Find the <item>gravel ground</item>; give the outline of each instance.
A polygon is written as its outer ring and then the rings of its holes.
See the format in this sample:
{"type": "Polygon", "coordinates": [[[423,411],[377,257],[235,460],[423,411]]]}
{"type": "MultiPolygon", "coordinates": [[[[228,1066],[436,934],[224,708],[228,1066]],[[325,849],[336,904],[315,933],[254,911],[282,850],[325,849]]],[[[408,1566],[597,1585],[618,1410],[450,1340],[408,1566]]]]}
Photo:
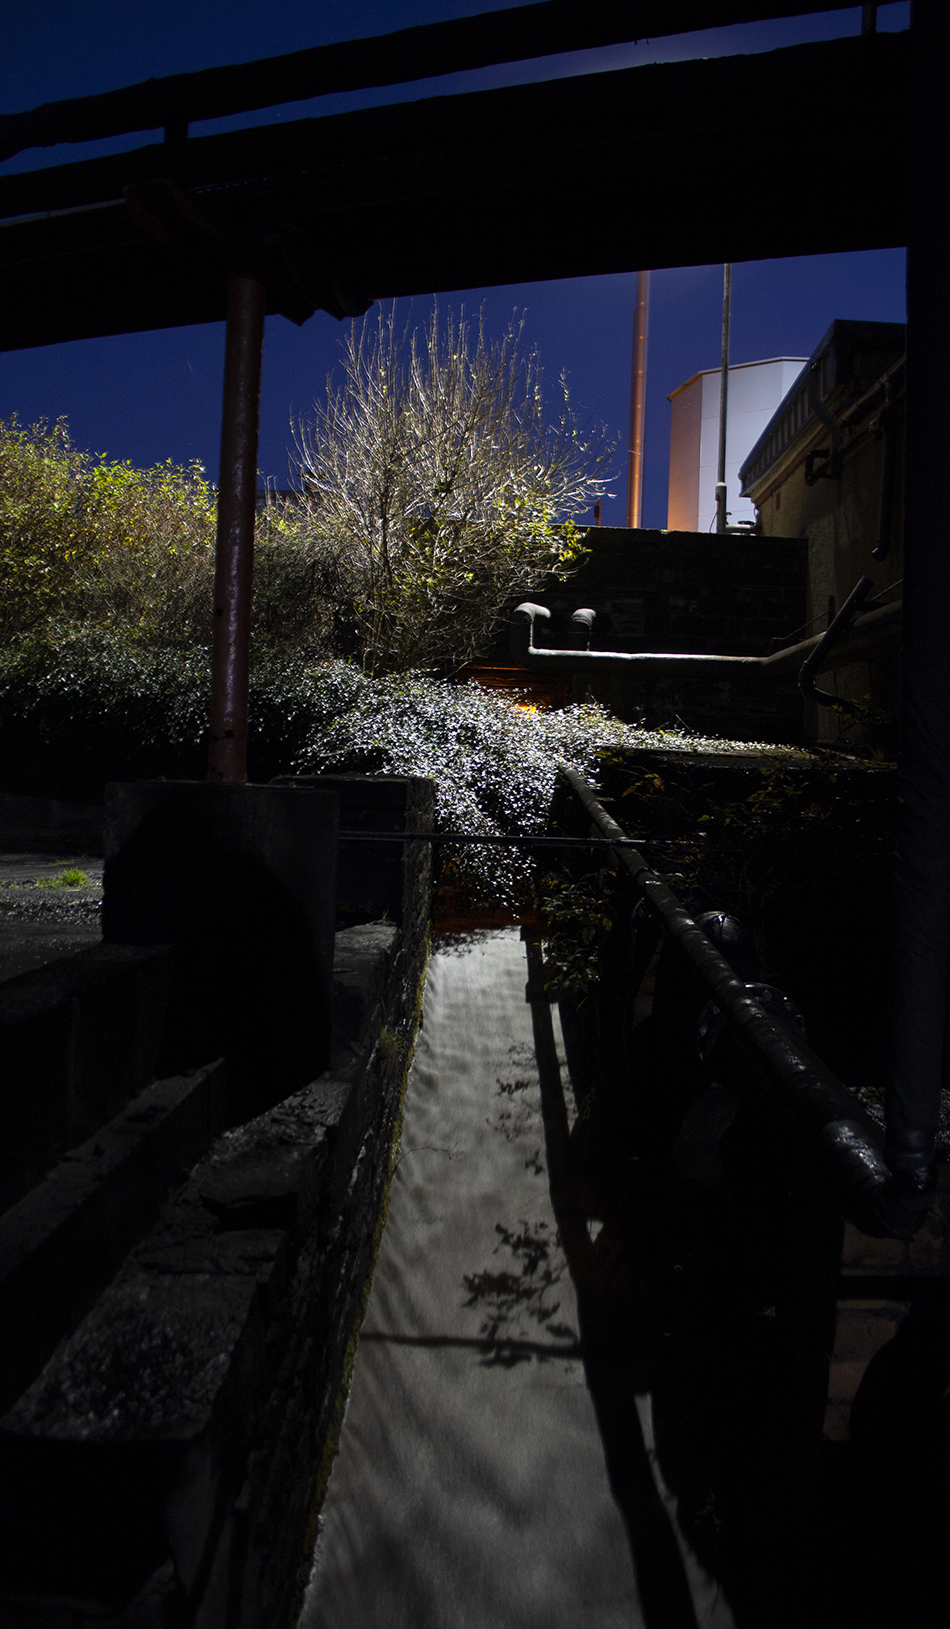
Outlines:
{"type": "Polygon", "coordinates": [[[101,936],[102,858],[69,854],[52,856],[9,853],[0,855],[0,982],[99,942],[101,936]],[[81,870],[90,880],[88,886],[60,886],[58,879],[70,869],[81,870]]]}

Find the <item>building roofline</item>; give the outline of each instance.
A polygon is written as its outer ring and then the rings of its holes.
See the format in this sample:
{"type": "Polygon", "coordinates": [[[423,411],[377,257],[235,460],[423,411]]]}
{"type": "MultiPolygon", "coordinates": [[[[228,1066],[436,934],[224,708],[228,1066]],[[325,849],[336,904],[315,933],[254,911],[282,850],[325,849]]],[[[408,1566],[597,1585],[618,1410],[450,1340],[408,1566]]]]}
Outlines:
{"type": "MultiPolygon", "coordinates": [[[[903,349],[907,324],[901,323],[836,319],[825,332],[802,371],[795,379],[739,470],[740,494],[750,498],[752,490],[789,451],[805,437],[806,433],[821,418],[809,405],[807,394],[807,379],[803,385],[803,375],[813,367],[820,367],[819,401],[825,402],[841,392],[854,377],[853,372],[839,377],[838,368],[842,352],[847,357],[849,341],[861,341],[871,345],[889,342],[903,349]],[[777,441],[774,451],[762,461],[773,438],[777,441]]],[[[853,367],[854,360],[852,356],[847,362],[848,368],[853,367]]]]}
{"type": "MultiPolygon", "coordinates": [[[[730,363],[728,372],[731,372],[746,368],[762,366],[780,362],[799,362],[803,365],[811,359],[806,357],[788,356],[778,356],[745,363],[730,363]]],[[[673,391],[667,395],[667,399],[671,401],[699,379],[708,375],[721,373],[721,367],[700,370],[673,391]]]]}

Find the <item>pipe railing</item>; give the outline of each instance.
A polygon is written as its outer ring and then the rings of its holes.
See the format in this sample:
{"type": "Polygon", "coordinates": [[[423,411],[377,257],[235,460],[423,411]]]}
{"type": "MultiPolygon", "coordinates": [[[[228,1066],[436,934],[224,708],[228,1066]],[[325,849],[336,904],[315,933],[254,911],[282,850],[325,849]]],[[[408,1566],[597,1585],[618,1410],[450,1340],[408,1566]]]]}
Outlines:
{"type": "Polygon", "coordinates": [[[861,1103],[806,1045],[799,1035],[767,1010],[753,988],[744,982],[600,803],[588,782],[573,769],[562,765],[560,772],[575,794],[601,839],[616,841],[619,863],[626,869],[635,889],[669,940],[675,943],[697,976],[710,1001],[714,1002],[751,1066],[755,1083],[776,1098],[823,1174],[826,1187],[848,1217],[868,1233],[879,1236],[889,1230],[879,1220],[878,1205],[891,1174],[884,1160],[882,1132],[861,1103]]]}
{"type": "Polygon", "coordinates": [[[816,647],[803,664],[798,676],[799,689],[806,698],[824,706],[834,707],[858,717],[861,709],[854,702],[818,689],[814,682],[815,673],[827,671],[832,663],[834,649],[845,639],[861,605],[874,585],[870,578],[862,576],[827,629],[819,638],[816,647]]]}
{"type": "MultiPolygon", "coordinates": [[[[685,672],[705,679],[735,676],[742,671],[778,676],[796,674],[823,645],[821,664],[811,667],[809,672],[824,672],[862,659],[898,637],[901,614],[900,600],[861,615],[832,647],[826,637],[828,631],[766,655],[726,655],[703,653],[638,652],[555,650],[534,645],[535,623],[550,620],[549,609],[527,601],[515,608],[510,629],[510,653],[514,661],[533,672],[576,673],[591,671],[616,671],[660,677],[685,672]]],[[[591,627],[595,613],[587,609],[573,613],[572,624],[591,627]]]]}

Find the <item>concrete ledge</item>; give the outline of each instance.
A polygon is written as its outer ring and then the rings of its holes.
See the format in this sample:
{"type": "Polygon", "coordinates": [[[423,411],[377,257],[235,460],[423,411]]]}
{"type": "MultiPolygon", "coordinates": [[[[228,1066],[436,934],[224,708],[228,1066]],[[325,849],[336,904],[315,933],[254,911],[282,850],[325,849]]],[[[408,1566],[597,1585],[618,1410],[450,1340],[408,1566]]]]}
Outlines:
{"type": "Polygon", "coordinates": [[[0,1321],[9,1333],[0,1350],[0,1408],[9,1406],[48,1356],[57,1341],[74,1328],[110,1280],[133,1243],[154,1220],[167,1195],[219,1131],[223,1116],[223,1071],[218,1063],[189,1076],[160,1081],[145,1089],[119,1116],[61,1161],[49,1175],[0,1219],[0,1321]]]}
{"type": "Polygon", "coordinates": [[[2,1099],[5,1133],[0,1149],[0,1207],[6,1207],[25,1192],[63,1151],[90,1133],[155,1076],[172,967],[172,952],[168,946],[96,945],[35,971],[19,975],[0,986],[0,1051],[4,1061],[2,1099]]]}
{"type": "Polygon", "coordinates": [[[335,937],[332,989],[332,1068],[337,1072],[352,1063],[367,1040],[367,1028],[378,1005],[391,972],[397,947],[398,931],[394,922],[375,921],[339,931],[335,937]]]}
{"type": "Polygon", "coordinates": [[[167,1224],[142,1249],[0,1425],[0,1467],[7,1496],[0,1539],[5,1589],[32,1594],[53,1594],[87,1602],[90,1614],[120,1609],[171,1549],[179,1586],[192,1590],[222,1492],[236,1494],[247,1431],[246,1406],[256,1378],[266,1372],[267,1287],[281,1274],[283,1232],[251,1230],[187,1239],[167,1224]]]}

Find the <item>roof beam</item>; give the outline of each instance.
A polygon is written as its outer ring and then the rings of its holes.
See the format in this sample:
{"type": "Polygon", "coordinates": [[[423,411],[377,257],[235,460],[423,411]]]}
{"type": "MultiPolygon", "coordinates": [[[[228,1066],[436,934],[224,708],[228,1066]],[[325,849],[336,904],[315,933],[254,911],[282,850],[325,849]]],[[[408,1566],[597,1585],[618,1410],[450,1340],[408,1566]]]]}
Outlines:
{"type": "Polygon", "coordinates": [[[251,256],[268,288],[268,308],[300,320],[310,304],[343,316],[377,298],[660,267],[896,246],[906,243],[907,36],[900,34],[808,44],[763,55],[684,61],[411,103],[194,139],[173,155],[161,143],[104,159],[0,179],[0,215],[58,209],[0,226],[0,350],[223,318],[228,250],[251,256]],[[806,115],[811,86],[847,86],[849,118],[836,128],[836,165],[849,179],[826,208],[827,130],[806,115]],[[598,220],[594,235],[576,223],[598,220]]]}
{"type": "Polygon", "coordinates": [[[31,110],[0,116],[0,162],[28,148],[107,138],[156,128],[184,135],[189,124],[334,93],[389,86],[504,63],[711,28],[841,9],[836,0],[681,0],[589,0],[580,8],[574,0],[543,0],[534,4],[322,46],[247,63],[158,78],[98,95],[51,102],[31,110]]]}

